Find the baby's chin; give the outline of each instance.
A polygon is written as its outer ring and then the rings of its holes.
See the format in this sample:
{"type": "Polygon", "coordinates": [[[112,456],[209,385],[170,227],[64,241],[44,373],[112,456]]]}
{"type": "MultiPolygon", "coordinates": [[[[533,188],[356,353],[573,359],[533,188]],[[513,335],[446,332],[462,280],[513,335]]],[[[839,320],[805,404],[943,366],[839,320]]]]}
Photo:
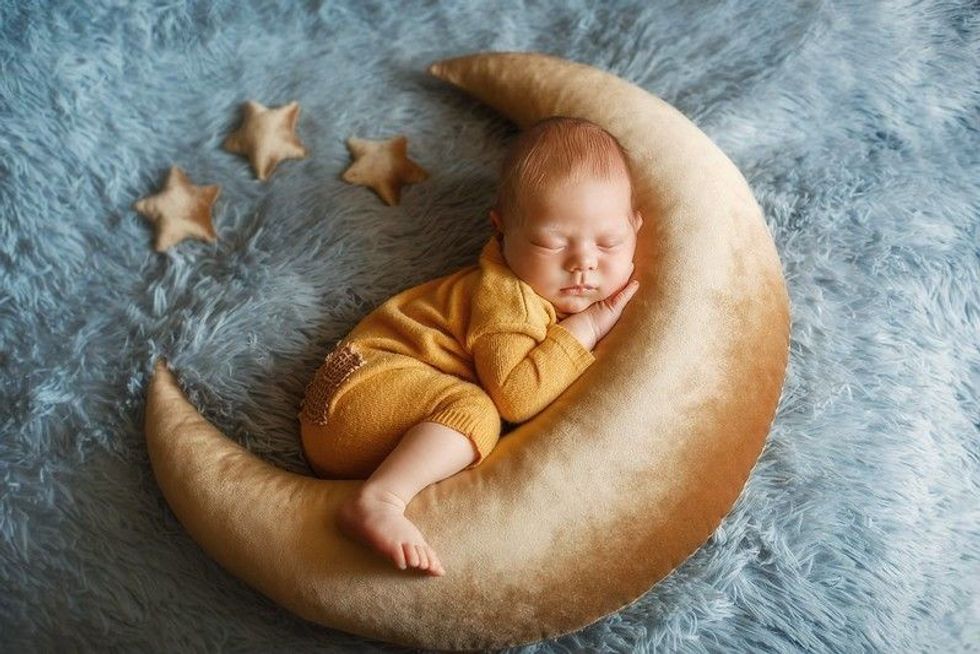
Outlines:
{"type": "Polygon", "coordinates": [[[557,312],[568,315],[578,313],[586,309],[601,298],[596,294],[589,294],[580,296],[561,296],[552,300],[552,302],[557,312]]]}

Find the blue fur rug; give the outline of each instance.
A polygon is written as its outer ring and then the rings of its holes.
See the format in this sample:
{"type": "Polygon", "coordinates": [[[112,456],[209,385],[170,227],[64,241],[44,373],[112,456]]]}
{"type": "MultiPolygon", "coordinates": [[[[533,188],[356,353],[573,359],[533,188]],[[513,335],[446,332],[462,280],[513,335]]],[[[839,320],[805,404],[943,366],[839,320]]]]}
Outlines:
{"type": "Polygon", "coordinates": [[[142,429],[144,395],[153,359],[167,354],[204,415],[258,456],[305,475],[294,416],[305,384],[328,347],[393,293],[474,262],[487,234],[497,165],[516,129],[492,111],[424,73],[435,59],[482,50],[539,50],[598,66],[642,86],[675,105],[711,136],[744,172],[766,213],[786,272],[794,314],[787,382],[769,441],[739,501],[708,543],[640,601],[575,634],[524,651],[972,652],[980,641],[980,323],[978,265],[980,254],[980,13],[975,2],[766,1],[617,3],[552,0],[537,3],[233,2],[32,2],[0,1],[0,239],[0,640],[4,651],[298,651],[391,648],[303,621],[264,598],[211,561],[175,520],[152,477],[142,429]],[[130,205],[160,188],[172,163],[184,169],[194,183],[223,186],[215,208],[216,245],[188,240],[163,255],[153,251],[151,226],[130,205]],[[274,107],[296,99],[302,108],[297,132],[312,156],[282,163],[267,183],[258,182],[245,159],[220,148],[249,98],[274,107]],[[406,133],[410,155],[433,176],[405,189],[400,206],[388,207],[372,192],[339,179],[349,162],[346,137],[386,138],[406,133]]]}

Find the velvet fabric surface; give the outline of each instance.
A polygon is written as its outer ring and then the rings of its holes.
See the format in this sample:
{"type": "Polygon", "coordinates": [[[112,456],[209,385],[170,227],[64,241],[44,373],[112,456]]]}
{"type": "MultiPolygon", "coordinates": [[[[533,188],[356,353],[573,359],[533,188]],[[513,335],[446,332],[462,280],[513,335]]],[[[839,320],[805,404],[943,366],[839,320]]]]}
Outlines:
{"type": "Polygon", "coordinates": [[[146,392],[158,355],[169,357],[191,402],[230,439],[275,467],[308,477],[296,438],[298,400],[325,349],[392,293],[472,262],[486,239],[497,165],[517,127],[497,111],[424,72],[431,61],[479,50],[537,50],[588,63],[642,87],[681,111],[714,141],[745,176],[762,209],[785,271],[794,321],[785,389],[767,444],[735,504],[703,546],[634,603],[577,632],[524,648],[528,651],[964,651],[980,640],[980,532],[977,380],[980,376],[977,252],[980,191],[978,18],[974,2],[768,2],[464,2],[412,4],[369,2],[93,2],[0,2],[0,374],[0,634],[8,651],[253,651],[376,650],[383,645],[299,618],[223,569],[177,521],[152,472],[143,429],[146,392]],[[153,251],[153,227],[131,204],[160,188],[175,163],[197,184],[223,187],[213,211],[217,243],[186,241],[161,254],[153,251]],[[295,100],[302,106],[296,132],[311,156],[281,163],[267,182],[259,182],[248,160],[222,148],[250,98],[274,108],[295,100]],[[384,139],[407,134],[410,156],[432,174],[426,181],[405,186],[397,208],[339,177],[352,161],[346,138],[384,139]]]}

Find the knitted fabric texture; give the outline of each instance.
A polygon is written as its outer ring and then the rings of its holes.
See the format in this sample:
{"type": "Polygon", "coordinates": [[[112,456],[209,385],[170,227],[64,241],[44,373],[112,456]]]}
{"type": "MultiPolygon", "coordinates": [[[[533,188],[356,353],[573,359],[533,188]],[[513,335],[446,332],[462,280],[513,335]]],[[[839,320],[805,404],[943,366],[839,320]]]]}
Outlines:
{"type": "MultiPolygon", "coordinates": [[[[479,263],[398,293],[362,319],[343,341],[356,342],[357,348],[400,354],[425,363],[442,372],[479,385],[490,395],[502,418],[514,423],[527,420],[547,406],[596,359],[568,330],[558,324],[554,306],[516,276],[504,260],[498,239],[494,237],[482,248],[479,263]]],[[[348,354],[339,353],[323,364],[308,388],[302,411],[314,423],[326,419],[326,403],[344,378],[356,369],[348,354]]],[[[370,365],[403,365],[397,357],[382,357],[370,365]]],[[[401,397],[395,388],[390,401],[411,401],[411,397],[401,397]]]]}

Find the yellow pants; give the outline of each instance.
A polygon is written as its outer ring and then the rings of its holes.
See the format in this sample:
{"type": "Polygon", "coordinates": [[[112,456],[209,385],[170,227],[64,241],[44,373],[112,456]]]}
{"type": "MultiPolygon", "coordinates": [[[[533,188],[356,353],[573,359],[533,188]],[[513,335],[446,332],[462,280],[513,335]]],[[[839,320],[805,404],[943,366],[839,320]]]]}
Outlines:
{"type": "Polygon", "coordinates": [[[440,371],[411,357],[365,348],[356,341],[340,341],[327,355],[306,389],[299,414],[303,454],[316,476],[337,479],[366,479],[396,446],[406,431],[422,421],[436,422],[456,430],[467,437],[474,446],[476,458],[466,469],[477,467],[496,444],[501,434],[501,420],[497,408],[487,393],[477,385],[440,371]]]}

